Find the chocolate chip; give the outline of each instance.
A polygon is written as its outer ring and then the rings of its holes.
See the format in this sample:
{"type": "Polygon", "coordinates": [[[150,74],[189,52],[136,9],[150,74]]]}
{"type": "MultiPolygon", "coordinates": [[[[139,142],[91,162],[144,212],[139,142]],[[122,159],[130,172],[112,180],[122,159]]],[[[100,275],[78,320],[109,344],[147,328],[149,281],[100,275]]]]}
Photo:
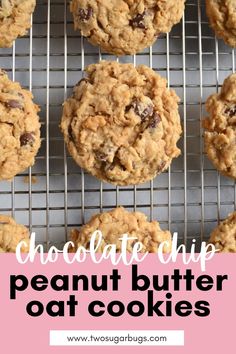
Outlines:
{"type": "Polygon", "coordinates": [[[119,167],[122,171],[126,171],[126,170],[125,166],[122,165],[119,160],[115,158],[113,162],[114,163],[108,164],[106,164],[104,169],[106,170],[104,171],[112,171],[117,167],[119,167]]]}
{"type": "Polygon", "coordinates": [[[130,105],[126,106],[125,111],[125,113],[129,112],[132,108],[135,112],[136,114],[136,106],[138,102],[137,100],[134,100],[130,105]]]}
{"type": "Polygon", "coordinates": [[[85,246],[86,249],[89,249],[90,247],[90,241],[88,241],[85,246]]]}
{"type": "Polygon", "coordinates": [[[153,105],[150,104],[145,106],[143,103],[138,100],[134,100],[130,105],[126,107],[126,112],[127,112],[131,109],[133,109],[135,113],[136,114],[140,117],[142,122],[143,122],[149,117],[153,115],[153,105]]]}
{"type": "Polygon", "coordinates": [[[96,158],[101,161],[104,162],[106,162],[108,157],[108,155],[102,152],[98,151],[96,153],[96,158]]]}
{"type": "Polygon", "coordinates": [[[131,21],[130,19],[130,26],[134,27],[132,28],[136,28],[145,29],[146,28],[145,24],[145,20],[146,12],[145,10],[142,14],[139,14],[135,16],[131,21]]]}
{"type": "Polygon", "coordinates": [[[152,116],[149,121],[148,128],[150,128],[155,129],[161,121],[161,119],[159,115],[155,112],[152,116]]]}
{"type": "Polygon", "coordinates": [[[6,105],[8,108],[19,109],[23,109],[24,107],[22,103],[23,102],[21,102],[17,100],[11,99],[13,100],[9,100],[6,104],[6,105]]]}
{"type": "Polygon", "coordinates": [[[125,107],[125,113],[128,113],[133,107],[134,109],[133,104],[131,104],[125,107]]]}
{"type": "Polygon", "coordinates": [[[71,123],[68,128],[68,133],[70,140],[74,141],[72,129],[71,123]]]}
{"type": "Polygon", "coordinates": [[[86,78],[82,78],[81,80],[77,82],[78,83],[74,86],[73,90],[73,94],[72,97],[75,98],[76,96],[76,89],[82,84],[80,83],[86,82],[84,83],[91,82],[86,78]]]}
{"type": "Polygon", "coordinates": [[[20,92],[17,93],[18,97],[21,97],[19,98],[24,99],[24,95],[20,92]]]}
{"type": "Polygon", "coordinates": [[[70,139],[73,139],[72,130],[72,128],[71,123],[68,128],[68,134],[70,139]]]}
{"type": "Polygon", "coordinates": [[[0,72],[0,76],[6,76],[7,74],[7,72],[1,69],[0,72]]]}
{"type": "Polygon", "coordinates": [[[87,83],[88,81],[89,83],[89,80],[85,78],[82,78],[80,81],[79,80],[75,86],[77,87],[83,82],[87,83]]]}
{"type": "Polygon", "coordinates": [[[139,114],[141,118],[142,122],[143,121],[147,120],[145,119],[153,115],[153,106],[151,105],[149,105],[142,111],[139,110],[139,114]]]}
{"type": "Polygon", "coordinates": [[[85,22],[89,20],[93,15],[93,11],[92,7],[89,6],[87,9],[80,8],[78,9],[78,13],[79,19],[83,22],[85,22]]]}
{"type": "Polygon", "coordinates": [[[229,107],[226,108],[224,113],[230,117],[231,118],[236,115],[236,105],[229,107]]]}
{"type": "Polygon", "coordinates": [[[21,134],[20,141],[21,146],[25,146],[28,145],[33,146],[34,140],[35,142],[34,133],[29,133],[28,132],[24,133],[22,136],[21,134]]]}
{"type": "Polygon", "coordinates": [[[163,171],[166,165],[166,162],[162,162],[159,166],[157,170],[157,173],[159,173],[163,171]]]}

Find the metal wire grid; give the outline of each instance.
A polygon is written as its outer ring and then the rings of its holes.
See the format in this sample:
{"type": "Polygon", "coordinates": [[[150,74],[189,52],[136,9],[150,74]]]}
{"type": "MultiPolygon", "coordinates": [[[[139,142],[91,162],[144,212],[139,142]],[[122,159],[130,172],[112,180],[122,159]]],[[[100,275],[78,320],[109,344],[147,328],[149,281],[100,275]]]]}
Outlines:
{"type": "Polygon", "coordinates": [[[158,219],[163,227],[179,233],[180,241],[190,244],[189,240],[194,238],[198,241],[208,238],[210,232],[219,220],[235,209],[236,197],[236,188],[234,182],[219,175],[204,155],[201,120],[204,115],[204,103],[208,95],[219,89],[225,77],[235,70],[235,53],[221,41],[216,40],[209,27],[205,14],[204,0],[187,0],[185,14],[181,23],[173,28],[172,32],[161,37],[154,46],[135,56],[118,58],[101,53],[97,48],[90,45],[73,30],[72,19],[68,9],[68,1],[64,0],[39,1],[33,19],[33,25],[28,36],[17,40],[12,49],[0,49],[0,66],[10,73],[13,80],[19,81],[33,92],[36,101],[41,107],[42,139],[42,147],[37,157],[35,166],[25,173],[16,177],[12,183],[0,182],[0,212],[13,215],[18,222],[29,225],[30,229],[36,231],[38,242],[44,242],[47,250],[50,244],[61,244],[67,239],[69,228],[85,223],[95,212],[108,210],[118,205],[123,205],[129,209],[142,211],[152,219],[158,219]],[[71,93],[72,87],[83,76],[85,66],[102,59],[119,60],[123,62],[132,62],[136,65],[142,63],[148,65],[167,78],[169,87],[175,89],[181,98],[180,109],[184,133],[180,145],[183,155],[173,162],[170,169],[149,183],[134,187],[116,187],[100,182],[79,169],[68,154],[58,127],[61,115],[61,104],[71,93]],[[28,175],[28,183],[24,180],[28,175]],[[36,184],[32,178],[37,178],[36,184]]]}

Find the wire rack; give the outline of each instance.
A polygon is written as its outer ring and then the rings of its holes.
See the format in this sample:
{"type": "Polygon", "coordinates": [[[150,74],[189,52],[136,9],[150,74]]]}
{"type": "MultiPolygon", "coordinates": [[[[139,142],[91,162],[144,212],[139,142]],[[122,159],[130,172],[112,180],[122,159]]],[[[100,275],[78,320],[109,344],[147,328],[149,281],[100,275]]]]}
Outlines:
{"type": "Polygon", "coordinates": [[[32,19],[32,28],[26,37],[18,39],[12,49],[0,49],[0,66],[8,72],[10,77],[32,91],[36,102],[41,106],[42,146],[34,166],[23,174],[17,176],[11,183],[0,182],[0,213],[12,215],[19,223],[23,223],[36,232],[38,242],[44,243],[46,250],[51,244],[58,245],[63,244],[68,238],[70,228],[81,225],[97,212],[108,210],[118,205],[122,205],[131,210],[143,211],[150,219],[158,219],[162,227],[178,233],[180,242],[190,245],[193,238],[201,241],[208,238],[210,232],[220,220],[235,209],[236,199],[236,187],[233,181],[220,175],[213,167],[204,154],[201,120],[204,115],[204,103],[209,94],[219,90],[224,79],[235,70],[235,53],[221,41],[217,40],[209,27],[205,12],[204,0],[187,0],[185,14],[182,21],[174,27],[170,34],[164,35],[152,47],[137,55],[119,58],[101,53],[99,49],[90,45],[73,30],[72,18],[66,0],[38,0],[36,10],[32,19]],[[67,153],[59,127],[62,110],[62,102],[71,94],[73,86],[81,79],[85,66],[103,59],[149,65],[168,80],[168,86],[176,90],[181,99],[180,111],[184,133],[179,145],[182,151],[182,156],[173,162],[170,169],[149,183],[133,187],[116,187],[101,182],[81,170],[67,153]]]}

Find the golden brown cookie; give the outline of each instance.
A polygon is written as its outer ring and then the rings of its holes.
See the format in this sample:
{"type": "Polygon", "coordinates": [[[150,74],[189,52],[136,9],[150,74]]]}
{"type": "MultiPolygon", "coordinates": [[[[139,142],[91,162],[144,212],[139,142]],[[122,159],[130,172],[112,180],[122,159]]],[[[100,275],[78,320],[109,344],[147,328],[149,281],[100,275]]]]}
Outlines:
{"type": "Polygon", "coordinates": [[[143,213],[137,212],[128,212],[123,207],[119,207],[109,212],[106,212],[93,216],[90,221],[79,230],[72,230],[71,235],[71,239],[76,246],[70,251],[75,253],[78,247],[82,246],[88,249],[90,244],[91,235],[97,230],[101,230],[103,237],[102,242],[96,252],[102,252],[107,244],[115,244],[117,248],[117,252],[121,251],[121,241],[119,240],[124,234],[128,234],[130,238],[135,236],[138,240],[129,240],[127,250],[128,252],[132,252],[133,247],[136,242],[140,242],[144,245],[142,252],[156,253],[161,242],[167,241],[170,243],[163,248],[165,253],[171,252],[171,235],[169,231],[162,231],[157,221],[148,222],[146,217],[143,213]]]}
{"type": "Polygon", "coordinates": [[[16,222],[11,217],[3,215],[0,215],[0,253],[6,252],[8,253],[12,253],[16,251],[17,246],[20,241],[24,241],[26,244],[26,246],[22,246],[21,250],[25,253],[29,251],[29,242],[30,242],[28,229],[25,226],[16,224],[16,222]]]}
{"type": "Polygon", "coordinates": [[[225,80],[222,88],[220,94],[214,94],[207,99],[206,105],[206,109],[210,116],[203,121],[203,125],[205,129],[205,149],[209,158],[217,169],[223,174],[236,179],[236,74],[232,74],[225,80]]]}
{"type": "Polygon", "coordinates": [[[28,91],[23,89],[18,82],[12,82],[4,71],[0,70],[0,180],[10,180],[17,174],[23,171],[34,164],[35,158],[40,146],[40,126],[38,114],[39,108],[32,101],[33,95],[28,91]]]}
{"type": "Polygon", "coordinates": [[[234,212],[226,219],[222,222],[220,224],[212,233],[210,237],[209,243],[214,244],[216,248],[218,251],[226,253],[227,252],[236,253],[236,212],[234,212]]]}
{"type": "Polygon", "coordinates": [[[31,25],[31,15],[35,9],[36,1],[34,0],[0,0],[0,47],[4,48],[7,47],[11,47],[15,39],[20,36],[24,36],[31,25]]]}
{"type": "Polygon", "coordinates": [[[179,99],[174,91],[166,88],[166,80],[144,65],[139,66],[135,68],[132,64],[120,64],[116,62],[109,62],[103,61],[98,64],[90,65],[87,69],[87,78],[80,81],[74,89],[74,94],[64,103],[64,107],[61,127],[69,152],[77,163],[93,175],[102,180],[117,185],[132,185],[147,182],[168,168],[173,158],[179,156],[180,152],[176,144],[182,132],[178,110],[179,99]]]}
{"type": "Polygon", "coordinates": [[[70,8],[74,18],[74,24],[75,30],[81,30],[82,35],[88,38],[91,43],[95,45],[99,45],[105,52],[113,53],[117,55],[130,54],[134,54],[153,44],[156,39],[161,33],[165,33],[170,31],[173,25],[179,22],[183,14],[185,0],[95,0],[72,0],[70,8]]]}
{"type": "Polygon", "coordinates": [[[215,30],[216,35],[224,40],[226,44],[230,45],[232,47],[236,47],[236,0],[206,0],[206,9],[207,13],[210,23],[211,27],[215,30]]]}

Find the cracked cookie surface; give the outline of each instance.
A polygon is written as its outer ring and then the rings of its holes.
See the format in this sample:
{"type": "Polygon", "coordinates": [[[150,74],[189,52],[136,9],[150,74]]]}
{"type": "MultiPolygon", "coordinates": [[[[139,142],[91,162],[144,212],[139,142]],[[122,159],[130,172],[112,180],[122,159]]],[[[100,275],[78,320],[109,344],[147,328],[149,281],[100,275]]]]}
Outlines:
{"type": "Polygon", "coordinates": [[[206,0],[206,9],[207,13],[210,23],[211,27],[215,30],[217,36],[223,39],[226,43],[232,47],[236,47],[236,0],[206,0]]]}
{"type": "Polygon", "coordinates": [[[77,163],[83,168],[99,179],[117,185],[132,185],[147,182],[168,168],[173,158],[179,156],[180,152],[176,145],[182,132],[178,110],[178,103],[179,99],[174,91],[166,88],[166,80],[144,65],[139,66],[135,68],[132,64],[120,64],[116,62],[107,62],[103,61],[98,64],[90,65],[87,69],[87,78],[80,81],[74,89],[74,94],[64,104],[61,127],[69,152],[77,163]]]}
{"type": "Polygon", "coordinates": [[[210,237],[209,243],[210,243],[214,244],[217,250],[221,252],[225,252],[236,253],[236,212],[234,212],[226,219],[220,223],[220,224],[212,233],[210,237]]]}
{"type": "Polygon", "coordinates": [[[29,250],[29,231],[25,226],[17,224],[14,219],[8,216],[2,215],[0,215],[0,253],[14,253],[18,244],[21,241],[25,241],[26,245],[21,247],[22,252],[28,252],[29,250]]]}
{"type": "Polygon", "coordinates": [[[72,0],[70,8],[74,18],[74,26],[76,30],[81,30],[82,35],[88,38],[91,43],[95,45],[99,45],[104,51],[118,55],[129,54],[134,54],[153,44],[160,33],[165,33],[170,31],[173,25],[179,22],[183,14],[185,0],[142,0],[138,1],[134,0],[72,0]]]}
{"type": "Polygon", "coordinates": [[[207,100],[206,105],[206,109],[210,116],[203,121],[203,125],[205,129],[205,149],[209,158],[217,169],[223,174],[229,177],[236,179],[236,74],[231,74],[224,82],[220,93],[211,95],[207,100]]]}
{"type": "Polygon", "coordinates": [[[16,175],[34,164],[35,156],[40,148],[40,126],[38,114],[39,108],[32,102],[32,94],[28,91],[23,89],[18,82],[12,82],[4,71],[0,70],[0,180],[11,180],[16,175]]]}
{"type": "Polygon", "coordinates": [[[100,230],[103,236],[102,240],[95,252],[102,252],[107,244],[116,244],[117,253],[121,251],[121,241],[118,239],[127,233],[129,237],[136,237],[138,240],[128,240],[127,249],[128,252],[132,252],[134,244],[137,242],[141,242],[143,246],[142,252],[157,253],[160,243],[167,241],[167,244],[163,247],[163,252],[167,253],[171,251],[171,235],[169,231],[162,231],[157,221],[148,222],[146,217],[143,213],[137,212],[129,212],[122,207],[119,207],[111,211],[98,214],[92,217],[90,221],[78,230],[72,230],[71,235],[71,239],[74,243],[75,247],[70,252],[75,252],[81,245],[87,249],[89,248],[91,236],[96,230],[100,230]]]}
{"type": "Polygon", "coordinates": [[[36,1],[34,0],[0,0],[0,47],[11,47],[15,39],[20,36],[24,36],[31,25],[31,15],[35,9],[36,1]]]}

